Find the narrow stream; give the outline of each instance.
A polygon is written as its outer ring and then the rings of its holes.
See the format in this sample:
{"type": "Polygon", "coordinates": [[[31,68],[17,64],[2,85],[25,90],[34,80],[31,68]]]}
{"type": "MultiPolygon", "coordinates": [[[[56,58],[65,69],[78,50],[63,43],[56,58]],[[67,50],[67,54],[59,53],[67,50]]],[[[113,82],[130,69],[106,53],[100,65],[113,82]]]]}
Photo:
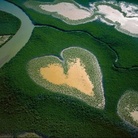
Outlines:
{"type": "Polygon", "coordinates": [[[21,9],[14,5],[10,3],[3,0],[0,0],[0,10],[3,11],[4,11],[13,15],[17,17],[17,18],[21,20],[21,25],[19,29],[13,37],[6,43],[0,48],[0,68],[18,53],[23,46],[25,46],[25,45],[28,41],[29,40],[31,35],[34,28],[34,26],[29,18],[21,9]]]}

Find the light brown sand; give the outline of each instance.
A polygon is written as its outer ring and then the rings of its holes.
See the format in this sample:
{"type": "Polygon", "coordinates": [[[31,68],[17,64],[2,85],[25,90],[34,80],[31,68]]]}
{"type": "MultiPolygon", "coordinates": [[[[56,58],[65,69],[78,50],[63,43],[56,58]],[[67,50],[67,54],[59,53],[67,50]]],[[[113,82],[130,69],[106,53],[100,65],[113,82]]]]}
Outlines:
{"type": "Polygon", "coordinates": [[[85,10],[86,8],[85,9],[79,8],[72,3],[62,2],[57,4],[51,5],[47,4],[43,5],[39,5],[39,7],[43,10],[48,11],[46,12],[51,12],[55,13],[54,12],[58,13],[58,14],[68,18],[68,19],[73,20],[79,20],[84,19],[91,16],[91,13],[87,10],[85,10]]]}
{"type": "Polygon", "coordinates": [[[44,79],[45,79],[52,83],[57,85],[61,85],[65,84],[71,87],[73,87],[90,96],[93,96],[94,94],[93,89],[94,87],[90,80],[88,75],[87,74],[85,70],[84,65],[82,67],[82,64],[79,58],[78,58],[71,62],[68,62],[69,68],[67,74],[64,74],[64,70],[61,64],[51,64],[46,67],[42,68],[40,68],[40,73],[44,79]]]}

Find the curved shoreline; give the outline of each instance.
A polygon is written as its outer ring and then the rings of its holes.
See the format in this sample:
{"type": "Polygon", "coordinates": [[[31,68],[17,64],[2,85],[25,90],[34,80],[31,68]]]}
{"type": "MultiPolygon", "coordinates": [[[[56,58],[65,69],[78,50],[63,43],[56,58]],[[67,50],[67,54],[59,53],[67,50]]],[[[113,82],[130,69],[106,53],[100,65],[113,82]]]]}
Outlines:
{"type": "Polygon", "coordinates": [[[29,40],[31,35],[34,28],[34,26],[29,18],[26,14],[25,12],[24,12],[18,7],[13,4],[3,0],[1,0],[0,3],[0,10],[3,11],[4,11],[11,14],[15,16],[19,19],[20,19],[21,23],[21,25],[19,29],[16,33],[12,38],[13,39],[11,39],[0,48],[0,68],[6,63],[10,61],[20,50],[28,41],[29,40]]]}
{"type": "Polygon", "coordinates": [[[133,8],[130,9],[132,10],[128,12],[126,6],[127,8],[127,3],[120,2],[120,3],[115,2],[111,1],[104,1],[94,2],[89,4],[89,6],[91,7],[87,8],[74,1],[70,2],[63,3],[62,1],[46,2],[42,2],[32,3],[32,1],[28,1],[23,4],[26,6],[26,7],[34,10],[38,12],[43,14],[50,15],[63,21],[67,24],[72,25],[76,25],[83,24],[89,22],[95,21],[98,17],[100,20],[100,21],[105,23],[108,25],[113,25],[116,30],[130,36],[134,37],[138,37],[138,30],[137,28],[138,18],[133,10],[133,8]],[[82,15],[79,15],[79,10],[82,10],[80,9],[84,9],[84,12],[88,12],[89,16],[90,17],[84,17],[82,13],[82,15]],[[76,16],[72,15],[73,10],[75,10],[77,15],[79,16],[74,15],[76,16]],[[130,12],[131,13],[131,17],[130,17],[126,15],[130,12]],[[74,9],[71,7],[76,5],[76,10],[75,8],[75,6],[74,9]],[[65,15],[65,11],[67,12],[65,15]],[[71,6],[70,6],[71,4],[73,5],[71,6]],[[68,17],[67,15],[68,13],[68,17]],[[80,16],[80,20],[79,18],[80,16]]]}
{"type": "MultiPolygon", "coordinates": [[[[100,42],[105,44],[111,51],[115,55],[115,59],[113,65],[111,66],[115,69],[120,70],[137,70],[138,68],[138,66],[127,67],[119,66],[116,64],[118,62],[119,58],[117,51],[108,44],[105,42],[101,40],[100,40],[91,33],[87,31],[83,30],[66,30],[59,28],[58,27],[46,24],[47,25],[33,25],[31,20],[29,18],[24,11],[18,7],[18,6],[8,2],[5,2],[19,9],[27,18],[28,19],[29,19],[29,26],[26,25],[25,21],[21,20],[22,22],[21,26],[19,30],[17,32],[13,37],[13,38],[3,45],[0,49],[0,67],[1,67],[6,63],[13,57],[17,54],[20,49],[27,43],[30,38],[31,35],[34,27],[45,27],[45,26],[49,27],[65,32],[82,32],[87,34],[91,37],[98,41],[100,41],[100,42]],[[22,40],[23,37],[25,36],[27,35],[26,40],[23,41],[21,46],[21,41],[20,42],[20,43],[13,42],[18,37],[18,40],[22,40]],[[29,30],[30,32],[28,34],[26,32],[20,36],[16,36],[19,35],[20,35],[20,31],[23,31],[24,25],[27,31],[29,30]],[[13,50],[13,46],[12,48],[11,45],[15,44],[16,49],[15,49],[16,51],[13,50]],[[2,51],[6,51],[6,52],[4,52],[2,51]],[[9,51],[8,53],[7,50],[9,51]],[[20,44],[20,48],[19,46],[20,44]]],[[[18,18],[20,19],[20,15],[19,17],[18,14],[14,11],[16,13],[12,14],[14,15],[18,18]]],[[[11,13],[13,12],[9,9],[7,10],[6,11],[11,13]]],[[[2,0],[1,3],[4,1],[4,2],[6,1],[2,0]]],[[[4,12],[5,10],[5,9],[3,10],[4,12]]]]}

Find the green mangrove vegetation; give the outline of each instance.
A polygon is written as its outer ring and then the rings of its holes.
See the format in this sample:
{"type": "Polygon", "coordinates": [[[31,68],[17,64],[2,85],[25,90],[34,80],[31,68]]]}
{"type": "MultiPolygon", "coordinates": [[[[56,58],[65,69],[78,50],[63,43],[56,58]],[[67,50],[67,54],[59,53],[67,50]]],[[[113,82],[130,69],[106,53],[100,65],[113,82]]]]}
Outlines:
{"type": "MultiPolygon", "coordinates": [[[[114,30],[114,26],[109,26],[97,20],[95,21],[84,24],[76,25],[69,25],[62,21],[63,20],[58,19],[46,14],[42,14],[32,9],[27,8],[24,4],[25,0],[20,2],[16,0],[13,0],[12,2],[23,8],[30,18],[35,25],[47,25],[58,28],[59,29],[69,31],[73,30],[77,30],[87,32],[98,40],[102,41],[108,45],[108,47],[113,49],[118,56],[118,60],[117,63],[115,63],[117,67],[120,67],[129,68],[137,66],[138,62],[138,46],[137,48],[138,43],[138,39],[119,32],[115,29],[114,30]],[[124,51],[125,48],[125,53],[124,51]],[[127,63],[126,61],[127,59],[127,63]]],[[[116,57],[114,57],[114,62],[116,59],[116,57]]]]}
{"type": "Polygon", "coordinates": [[[124,131],[123,127],[120,123],[121,121],[116,112],[116,107],[119,99],[125,90],[130,88],[137,89],[136,78],[136,71],[126,71],[128,70],[122,72],[113,70],[112,65],[114,55],[106,45],[97,41],[86,33],[78,32],[73,32],[67,33],[53,28],[47,27],[38,27],[34,29],[32,36],[30,40],[27,44],[9,63],[2,67],[0,72],[1,82],[0,88],[1,94],[1,119],[2,119],[1,132],[12,132],[14,133],[21,130],[28,129],[28,131],[33,129],[38,131],[49,136],[52,135],[59,137],[67,136],[68,137],[81,136],[85,137],[98,136],[100,137],[105,136],[105,137],[110,135],[112,137],[116,136],[120,137],[125,136],[125,137],[129,136],[128,132],[124,131]],[[63,94],[52,93],[38,85],[29,77],[27,70],[27,65],[30,60],[34,58],[48,55],[52,55],[60,57],[60,52],[66,48],[71,46],[79,46],[86,49],[95,55],[100,65],[103,76],[103,81],[104,93],[106,101],[105,109],[103,111],[94,109],[81,101],[75,98],[62,95],[63,94]]]}
{"type": "Polygon", "coordinates": [[[138,97],[138,93],[135,91],[129,90],[127,91],[126,91],[124,95],[120,98],[118,105],[118,113],[121,118],[125,121],[136,127],[138,127],[138,99],[137,101],[138,97]]]}
{"type": "Polygon", "coordinates": [[[8,13],[1,11],[0,12],[0,35],[14,35],[16,33],[19,28],[21,24],[20,20],[14,16],[8,13]]]}
{"type": "Polygon", "coordinates": [[[7,41],[16,33],[19,28],[21,24],[20,20],[14,16],[8,13],[1,11],[0,12],[0,47],[7,41]]]}
{"type": "MultiPolygon", "coordinates": [[[[133,120],[129,117],[124,121],[120,115],[127,117],[124,113],[123,107],[127,104],[126,99],[122,99],[125,91],[129,90],[137,94],[138,90],[138,39],[119,32],[113,26],[109,26],[97,20],[96,21],[77,25],[69,25],[62,21],[49,15],[42,14],[26,7],[23,3],[27,0],[8,0],[23,9],[23,10],[29,17],[35,26],[31,37],[24,47],[20,50],[14,58],[13,58],[0,69],[0,135],[11,135],[16,137],[19,134],[26,132],[30,132],[35,133],[41,136],[49,137],[66,138],[70,137],[74,138],[109,137],[137,137],[138,129],[124,122],[127,121],[133,124],[133,120]],[[78,49],[85,49],[95,56],[99,64],[102,76],[102,82],[105,100],[105,105],[104,109],[99,109],[89,105],[81,99],[61,93],[45,88],[38,84],[31,78],[28,72],[28,63],[34,59],[39,59],[42,57],[48,57],[50,56],[57,57],[58,61],[64,59],[61,55],[61,51],[72,48],[70,47],[74,47],[78,49]]],[[[19,24],[13,23],[15,20],[11,19],[12,22],[15,26],[6,25],[15,31],[10,31],[5,34],[11,33],[15,33],[17,30],[19,24]]],[[[84,6],[88,6],[89,0],[74,0],[84,6]]],[[[137,97],[132,94],[129,99],[131,103],[134,99],[133,105],[137,105],[137,97]]],[[[84,56],[81,52],[71,51],[73,57],[84,56]]],[[[10,20],[9,14],[5,15],[7,13],[0,12],[4,19],[7,15],[10,20]]],[[[2,25],[12,24],[8,21],[2,25]]],[[[67,53],[66,60],[71,54],[67,53]]],[[[1,16],[0,17],[0,24],[2,23],[1,16]]],[[[45,0],[36,0],[39,1],[44,2],[45,0]]],[[[52,2],[52,0],[46,0],[48,2],[52,2]]],[[[88,66],[88,73],[90,68],[88,66]]],[[[30,71],[36,71],[35,69],[30,71]]],[[[86,64],[89,66],[90,63],[86,64]]],[[[85,58],[83,59],[87,62],[85,58]]]]}
{"type": "MultiPolygon", "coordinates": [[[[34,81],[34,82],[51,91],[59,92],[63,94],[69,95],[80,99],[84,101],[89,105],[95,107],[95,108],[104,109],[105,104],[104,93],[102,83],[102,76],[100,68],[98,62],[96,58],[93,54],[89,52],[84,49],[76,47],[71,47],[67,49],[64,49],[61,54],[61,59],[62,57],[63,61],[56,57],[52,56],[46,56],[33,59],[28,63],[28,72],[30,76],[34,81]],[[68,72],[71,67],[69,66],[69,62],[70,62],[77,59],[80,59],[85,69],[85,71],[89,77],[94,87],[93,92],[94,90],[94,95],[83,94],[87,92],[85,90],[84,93],[80,92],[80,90],[69,87],[62,85],[54,85],[52,84],[48,81],[42,78],[42,77],[40,74],[40,69],[44,67],[46,67],[51,64],[55,64],[59,66],[57,69],[61,66],[60,65],[62,66],[66,75],[72,76],[72,79],[76,79],[77,75],[76,77],[74,77],[70,74],[68,74],[68,72]]],[[[74,69],[78,69],[79,72],[80,70],[80,73],[83,73],[81,68],[77,64],[77,67],[74,67],[73,70],[75,71],[74,69]]],[[[81,76],[81,74],[77,74],[79,75],[78,78],[78,83],[83,81],[79,76],[81,76]]],[[[84,75],[82,79],[86,79],[87,76],[84,75]]],[[[63,76],[61,71],[59,70],[59,74],[60,72],[62,77],[63,76]]],[[[81,83],[79,84],[84,86],[82,87],[85,88],[85,86],[81,83]]],[[[74,80],[69,80],[72,81],[76,81],[74,80]]],[[[89,82],[85,82],[86,84],[89,82]]],[[[86,86],[89,87],[89,86],[90,85],[86,86]]],[[[60,82],[60,77],[59,80],[60,82]]]]}

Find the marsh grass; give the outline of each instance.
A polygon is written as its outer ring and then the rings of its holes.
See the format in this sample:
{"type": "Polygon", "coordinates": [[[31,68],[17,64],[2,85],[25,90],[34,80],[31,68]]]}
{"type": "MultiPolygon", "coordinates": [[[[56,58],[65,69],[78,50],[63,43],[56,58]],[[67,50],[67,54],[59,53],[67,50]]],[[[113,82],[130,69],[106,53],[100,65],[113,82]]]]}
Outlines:
{"type": "Polygon", "coordinates": [[[21,24],[20,20],[14,16],[8,13],[1,11],[0,12],[0,35],[14,35],[16,33],[19,28],[21,24]]]}

